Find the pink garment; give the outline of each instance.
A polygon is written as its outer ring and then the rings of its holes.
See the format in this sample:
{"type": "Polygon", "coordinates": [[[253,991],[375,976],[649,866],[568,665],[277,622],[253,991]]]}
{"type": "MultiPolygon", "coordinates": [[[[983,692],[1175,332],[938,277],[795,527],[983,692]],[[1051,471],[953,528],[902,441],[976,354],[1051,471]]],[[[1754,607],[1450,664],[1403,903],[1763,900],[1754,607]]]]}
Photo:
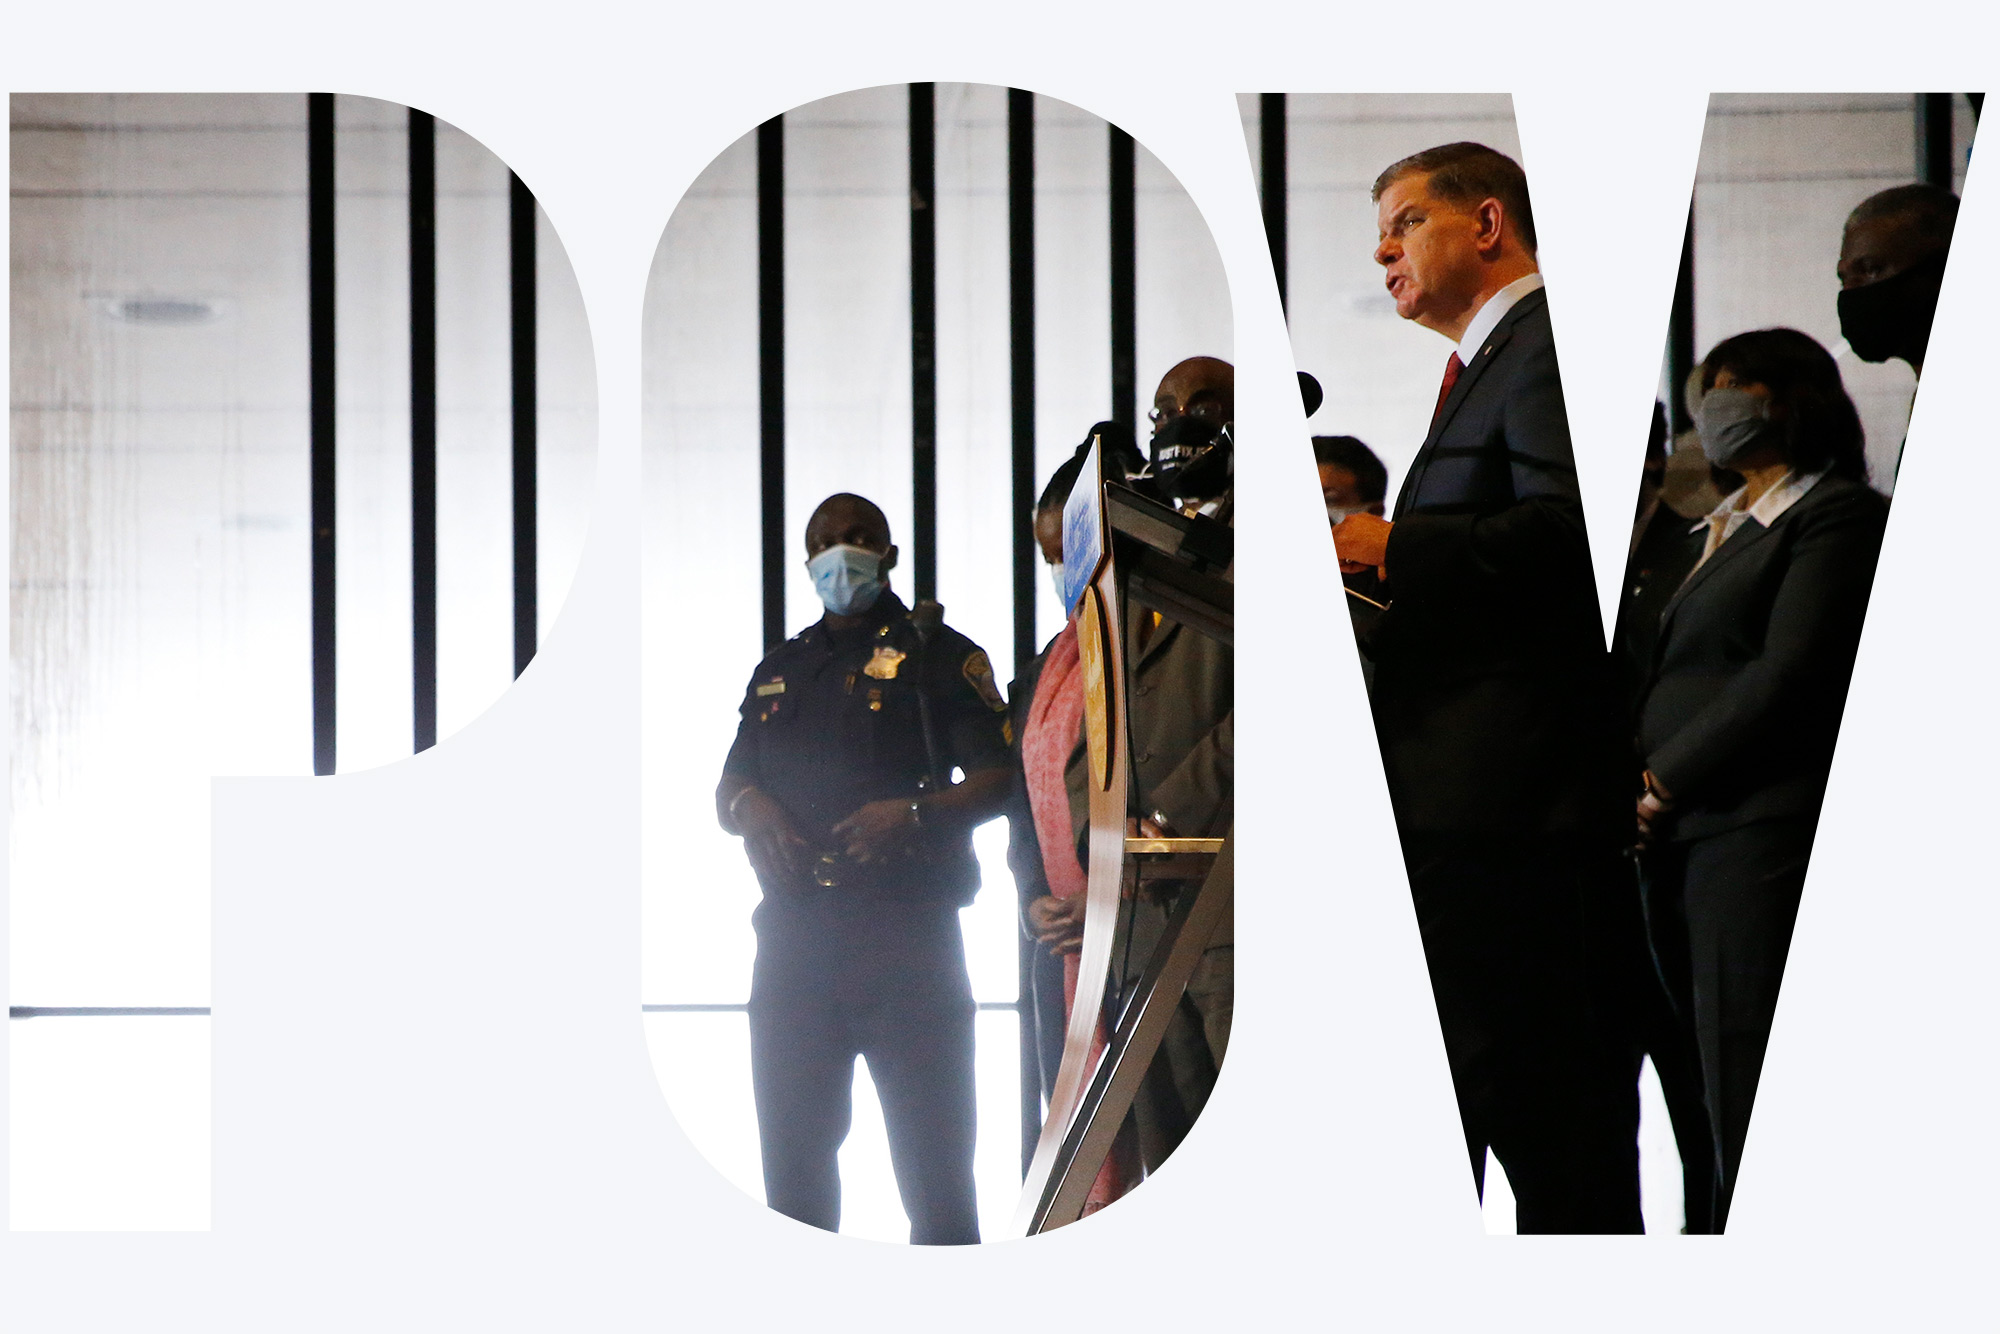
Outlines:
{"type": "MultiPolygon", "coordinates": [[[[1086,894],[1087,874],[1077,857],[1065,771],[1081,735],[1084,701],[1083,680],[1076,626],[1073,619],[1051,644],[1038,679],[1021,740],[1021,753],[1031,812],[1042,853],[1044,875],[1054,897],[1068,899],[1086,894]]],[[[1115,1159],[1107,1158],[1094,1182],[1085,1206],[1087,1212],[1103,1206],[1125,1193],[1115,1159]]],[[[1073,952],[1063,957],[1065,1018],[1073,1010],[1079,973],[1079,956],[1073,952]]],[[[1101,1018],[1093,1039],[1090,1060],[1096,1062],[1108,1038],[1101,1018]]]]}
{"type": "Polygon", "coordinates": [[[1053,895],[1067,899],[1084,892],[1088,879],[1076,856],[1065,770],[1080,736],[1084,699],[1077,630],[1072,620],[1051,644],[1039,677],[1022,735],[1021,752],[1034,827],[1041,847],[1045,875],[1053,895]]]}

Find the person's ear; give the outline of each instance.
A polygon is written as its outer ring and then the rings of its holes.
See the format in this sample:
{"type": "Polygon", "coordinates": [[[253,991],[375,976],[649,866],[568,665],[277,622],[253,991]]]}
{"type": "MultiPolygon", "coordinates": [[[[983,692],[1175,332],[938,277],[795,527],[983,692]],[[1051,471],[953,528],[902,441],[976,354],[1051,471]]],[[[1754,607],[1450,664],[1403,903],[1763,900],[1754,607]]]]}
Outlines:
{"type": "Polygon", "coordinates": [[[878,577],[884,577],[896,566],[898,555],[898,549],[895,545],[891,544],[882,555],[878,571],[878,577]]]}
{"type": "Polygon", "coordinates": [[[1500,245],[1506,220],[1504,207],[1498,199],[1488,198],[1479,205],[1475,214],[1478,225],[1475,243],[1482,254],[1490,255],[1497,251],[1500,245]]]}

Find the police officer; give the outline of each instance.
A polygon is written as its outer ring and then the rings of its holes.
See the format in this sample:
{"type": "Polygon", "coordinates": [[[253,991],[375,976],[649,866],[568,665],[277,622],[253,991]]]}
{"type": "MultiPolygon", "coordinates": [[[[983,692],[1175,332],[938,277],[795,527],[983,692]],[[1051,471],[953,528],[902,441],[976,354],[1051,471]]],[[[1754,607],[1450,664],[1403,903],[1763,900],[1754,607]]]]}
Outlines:
{"type": "Polygon", "coordinates": [[[897,554],[882,510],[862,497],[842,492],[821,503],[806,526],[807,566],[826,611],[822,619],[773,651],[752,676],[716,797],[723,829],[741,836],[764,895],[752,919],[759,939],[749,1008],[752,1074],[769,1207],[814,1226],[837,1231],[841,1211],[837,1154],[849,1128],[854,1058],[865,1056],[882,1105],[899,1192],[917,1244],[967,1244],[979,1241],[972,1171],[975,1136],[973,1003],[957,914],[980,887],[970,831],[1001,812],[1009,788],[1006,708],[985,653],[958,632],[913,616],[887,585],[897,554]]]}

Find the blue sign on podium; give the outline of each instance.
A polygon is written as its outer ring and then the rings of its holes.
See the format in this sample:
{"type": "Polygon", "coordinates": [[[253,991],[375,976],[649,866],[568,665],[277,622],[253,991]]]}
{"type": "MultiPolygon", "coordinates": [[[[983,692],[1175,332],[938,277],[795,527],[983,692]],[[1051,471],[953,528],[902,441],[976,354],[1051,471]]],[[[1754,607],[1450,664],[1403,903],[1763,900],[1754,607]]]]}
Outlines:
{"type": "Polygon", "coordinates": [[[1097,577],[1105,556],[1105,528],[1102,467],[1102,436],[1094,438],[1080,474],[1065,504],[1062,523],[1063,545],[1063,601],[1066,615],[1074,615],[1085,590],[1097,577]]]}

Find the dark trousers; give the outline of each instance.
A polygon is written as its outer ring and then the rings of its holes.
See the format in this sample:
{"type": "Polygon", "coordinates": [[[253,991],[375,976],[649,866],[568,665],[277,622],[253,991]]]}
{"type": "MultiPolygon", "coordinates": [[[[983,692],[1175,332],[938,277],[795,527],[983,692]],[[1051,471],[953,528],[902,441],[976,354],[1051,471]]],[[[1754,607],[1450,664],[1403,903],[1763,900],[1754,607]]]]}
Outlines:
{"type": "Polygon", "coordinates": [[[1676,1009],[1653,958],[1642,908],[1641,887],[1630,858],[1619,856],[1605,861],[1603,889],[1584,895],[1586,948],[1591,971],[1593,1006],[1615,1063],[1621,1094],[1619,1142],[1632,1146],[1630,1158],[1635,1174],[1638,1166],[1636,1147],[1640,1117],[1638,1082],[1643,1060],[1650,1055],[1661,1086],[1682,1164],[1684,1230],[1691,1234],[1712,1233],[1717,1164],[1693,1028],[1676,1009]]]}
{"type": "Polygon", "coordinates": [[[955,908],[892,904],[854,915],[779,912],[768,900],[758,916],[759,951],[749,1011],[752,1074],[767,1204],[791,1218],[831,1231],[839,1228],[842,1197],[837,1154],[850,1129],[855,1058],[865,1058],[882,1107],[891,1159],[913,1244],[975,1244],[979,1239],[973,1171],[976,1130],[974,1014],[955,908]]]}
{"type": "Polygon", "coordinates": [[[1602,884],[1602,852],[1564,841],[1529,843],[1474,836],[1418,836],[1404,839],[1406,862],[1475,1181],[1482,1188],[1487,1149],[1503,1165],[1517,1200],[1517,1229],[1524,1233],[1626,1233],[1642,1231],[1634,1143],[1623,1110],[1630,1098],[1592,1003],[1582,896],[1602,884]]]}
{"type": "MultiPolygon", "coordinates": [[[[1226,1052],[1233,1020],[1234,965],[1233,912],[1214,934],[1226,943],[1209,945],[1198,960],[1134,1097],[1129,1132],[1117,1150],[1125,1182],[1132,1185],[1159,1168],[1179,1146],[1201,1114],[1214,1087],[1226,1052]]],[[[1120,1010],[1136,990],[1163,937],[1174,905],[1144,896],[1125,902],[1113,949],[1118,974],[1113,1012],[1120,1010]]],[[[1184,896],[1198,891],[1192,882],[1179,888],[1184,896]]]]}
{"type": "Polygon", "coordinates": [[[1030,938],[1021,943],[1025,965],[1023,969],[1023,999],[1030,1001],[1030,1016],[1041,1098],[1045,1109],[1052,1096],[1066,1038],[1063,961],[1040,942],[1030,938]]]}
{"type": "Polygon", "coordinates": [[[1704,838],[1662,844],[1646,854],[1644,888],[1649,935],[1663,980],[1692,1033],[1699,1053],[1717,1161],[1714,1231],[1723,1231],[1738,1173],[1817,822],[1816,815],[1762,821],[1704,838]]]}
{"type": "Polygon", "coordinates": [[[1227,1045],[1233,1014],[1233,944],[1206,950],[1189,981],[1133,1100],[1133,1147],[1139,1171],[1126,1167],[1126,1179],[1133,1182],[1157,1170],[1177,1149],[1203,1111],[1216,1082],[1227,1045]]]}

